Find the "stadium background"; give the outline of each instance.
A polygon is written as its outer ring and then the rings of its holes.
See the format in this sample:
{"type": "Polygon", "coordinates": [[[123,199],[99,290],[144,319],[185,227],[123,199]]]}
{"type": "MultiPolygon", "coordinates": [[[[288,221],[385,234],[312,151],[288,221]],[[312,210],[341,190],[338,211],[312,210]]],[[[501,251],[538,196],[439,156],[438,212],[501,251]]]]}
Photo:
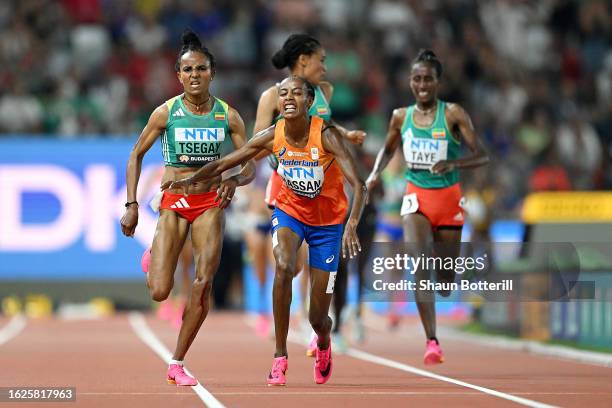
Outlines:
{"type": "MultiPolygon", "coordinates": [[[[542,240],[612,241],[609,191],[612,185],[612,54],[610,43],[612,28],[609,6],[605,1],[418,1],[367,0],[271,1],[182,1],[26,0],[2,2],[0,9],[0,292],[7,315],[29,302],[32,316],[67,302],[86,302],[101,295],[110,298],[117,309],[148,306],[149,302],[137,261],[155,226],[155,214],[143,209],[137,239],[121,237],[118,221],[125,201],[125,165],[130,149],[152,110],[164,100],[180,92],[173,68],[182,30],[188,26],[198,32],[219,62],[211,91],[237,109],[251,130],[260,93],[285,74],[272,68],[269,58],[291,32],[312,32],[327,50],[327,77],[335,87],[332,109],[337,122],[369,132],[365,150],[373,155],[382,143],[391,109],[412,103],[408,77],[410,62],[420,47],[434,48],[444,67],[440,98],[464,105],[492,156],[488,168],[463,173],[463,187],[475,203],[471,229],[490,235],[493,240],[519,241],[535,236],[542,240]],[[532,193],[564,191],[562,195],[532,195],[532,193]]],[[[612,340],[612,297],[611,268],[602,267],[591,270],[588,278],[597,282],[593,301],[575,302],[481,305],[480,322],[487,328],[532,338],[566,340],[593,346],[608,346],[612,340]]],[[[219,308],[249,308],[249,289],[252,285],[247,263],[233,264],[241,244],[241,230],[227,230],[226,250],[215,297],[219,308]]],[[[162,160],[155,148],[146,156],[146,171],[153,171],[162,160]]]]}

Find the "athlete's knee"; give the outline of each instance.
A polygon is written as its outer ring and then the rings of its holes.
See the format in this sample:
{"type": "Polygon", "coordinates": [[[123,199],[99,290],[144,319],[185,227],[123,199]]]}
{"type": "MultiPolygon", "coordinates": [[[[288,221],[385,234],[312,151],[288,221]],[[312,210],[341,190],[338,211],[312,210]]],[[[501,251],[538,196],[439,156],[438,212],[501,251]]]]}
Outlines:
{"type": "Polygon", "coordinates": [[[295,271],[294,272],[295,267],[294,263],[289,261],[289,257],[281,256],[276,260],[276,274],[275,278],[283,282],[289,280],[287,281],[291,281],[294,275],[295,271]]]}
{"type": "Polygon", "coordinates": [[[197,296],[207,296],[211,293],[212,287],[212,283],[213,279],[209,277],[199,278],[198,276],[194,281],[192,287],[193,293],[197,296]]]}
{"type": "Polygon", "coordinates": [[[151,282],[149,282],[150,295],[152,299],[157,302],[161,302],[167,299],[170,293],[171,288],[164,285],[151,282]]]}

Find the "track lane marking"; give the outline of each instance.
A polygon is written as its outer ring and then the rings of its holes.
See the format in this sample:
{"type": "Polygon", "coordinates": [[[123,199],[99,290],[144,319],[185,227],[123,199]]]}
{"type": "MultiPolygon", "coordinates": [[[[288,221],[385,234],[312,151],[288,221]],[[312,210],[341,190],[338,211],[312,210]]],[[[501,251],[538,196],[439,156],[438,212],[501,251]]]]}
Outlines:
{"type": "Polygon", "coordinates": [[[27,324],[27,319],[23,315],[19,314],[13,317],[7,324],[0,329],[0,345],[6,343],[21,333],[27,324]]]}
{"type": "MultiPolygon", "coordinates": [[[[599,366],[608,368],[612,368],[612,355],[608,353],[576,349],[569,347],[542,343],[537,341],[520,339],[508,338],[497,335],[476,334],[466,333],[454,328],[444,327],[440,327],[438,331],[441,337],[447,338],[471,344],[479,344],[488,348],[516,352],[528,353],[537,357],[548,358],[565,362],[599,366]]],[[[421,335],[420,324],[409,324],[406,329],[396,330],[393,331],[394,335],[406,339],[414,339],[421,335]]],[[[371,321],[364,321],[364,326],[372,330],[386,334],[390,332],[384,323],[375,323],[371,321]]]]}
{"type": "MultiPolygon", "coordinates": [[[[136,335],[168,365],[172,359],[172,354],[166,347],[157,337],[148,326],[142,314],[137,312],[131,312],[128,317],[129,322],[136,335]]],[[[207,390],[198,382],[198,384],[190,387],[209,408],[225,408],[225,406],[219,401],[207,390]]],[[[185,372],[190,375],[193,375],[191,374],[185,366],[185,372]]]]}
{"type": "Polygon", "coordinates": [[[437,374],[424,370],[402,363],[359,350],[350,347],[345,354],[354,358],[403,371],[449,383],[468,388],[493,396],[511,401],[523,405],[534,408],[552,408],[556,406],[550,405],[494,390],[489,388],[483,387],[445,376],[437,374]]]}

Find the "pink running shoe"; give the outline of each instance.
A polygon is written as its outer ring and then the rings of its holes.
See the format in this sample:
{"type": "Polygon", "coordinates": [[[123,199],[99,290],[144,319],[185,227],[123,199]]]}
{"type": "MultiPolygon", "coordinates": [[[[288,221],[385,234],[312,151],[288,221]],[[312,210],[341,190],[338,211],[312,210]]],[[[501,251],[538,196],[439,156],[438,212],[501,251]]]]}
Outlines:
{"type": "Polygon", "coordinates": [[[172,364],[168,366],[167,376],[167,380],[168,384],[175,384],[178,386],[194,386],[198,384],[198,381],[194,378],[185,373],[183,366],[176,364],[172,364]]]}
{"type": "Polygon", "coordinates": [[[333,366],[332,361],[331,340],[329,346],[326,350],[320,350],[317,346],[316,351],[316,357],[314,367],[314,378],[316,384],[323,384],[327,382],[331,376],[333,366]]]}
{"type": "Polygon", "coordinates": [[[144,251],[144,252],[141,258],[141,267],[144,273],[146,274],[148,273],[151,260],[151,246],[144,251]]]}
{"type": "Polygon", "coordinates": [[[435,339],[431,339],[426,342],[426,349],[424,357],[424,364],[428,365],[437,364],[444,362],[444,358],[443,353],[438,343],[435,339]]]}
{"type": "Polygon", "coordinates": [[[288,361],[286,356],[282,356],[280,357],[274,358],[272,368],[268,376],[267,381],[268,386],[284,386],[286,383],[286,379],[285,375],[288,370],[288,361]]]}
{"type": "Polygon", "coordinates": [[[314,357],[316,353],[317,347],[317,343],[318,339],[317,335],[313,333],[309,345],[307,346],[306,355],[309,357],[314,357]]]}

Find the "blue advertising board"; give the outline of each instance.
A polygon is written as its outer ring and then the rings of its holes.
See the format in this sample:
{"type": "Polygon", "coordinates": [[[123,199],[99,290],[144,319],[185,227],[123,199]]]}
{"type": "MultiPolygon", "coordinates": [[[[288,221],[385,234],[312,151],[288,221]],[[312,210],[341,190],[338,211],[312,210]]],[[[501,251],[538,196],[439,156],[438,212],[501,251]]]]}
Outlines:
{"type": "MultiPolygon", "coordinates": [[[[125,169],[135,138],[62,140],[24,136],[19,138],[0,139],[0,280],[56,279],[101,280],[142,279],[139,262],[142,251],[151,241],[158,216],[145,205],[141,205],[138,227],[134,239],[121,235],[119,221],[123,213],[126,198],[125,169]]],[[[160,168],[163,163],[159,144],[157,142],[144,158],[138,201],[146,204],[159,186],[160,168]]]]}

